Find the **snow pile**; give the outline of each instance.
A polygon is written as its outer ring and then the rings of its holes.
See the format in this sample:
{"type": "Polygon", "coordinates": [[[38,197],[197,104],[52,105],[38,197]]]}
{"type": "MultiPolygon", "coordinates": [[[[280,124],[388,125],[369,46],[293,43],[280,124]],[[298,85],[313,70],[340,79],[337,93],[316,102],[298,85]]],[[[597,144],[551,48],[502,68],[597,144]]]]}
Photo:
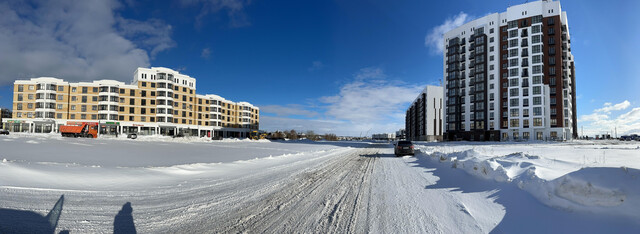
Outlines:
{"type": "MultiPolygon", "coordinates": [[[[475,147],[460,151],[451,150],[453,147],[446,147],[418,146],[421,152],[433,159],[443,163],[450,163],[452,168],[463,170],[467,173],[480,178],[514,184],[548,206],[565,210],[624,216],[633,219],[640,220],[640,185],[640,169],[624,167],[625,164],[637,165],[638,157],[637,146],[628,147],[615,145],[604,147],[591,147],[591,154],[580,157],[565,157],[557,154],[572,154],[563,150],[555,151],[558,146],[549,144],[540,144],[538,148],[547,148],[546,157],[520,152],[514,152],[503,155],[497,155],[486,147],[475,147]],[[611,155],[607,157],[605,150],[625,150],[623,154],[611,155]]],[[[572,148],[582,148],[586,147],[581,145],[572,148]]]]}

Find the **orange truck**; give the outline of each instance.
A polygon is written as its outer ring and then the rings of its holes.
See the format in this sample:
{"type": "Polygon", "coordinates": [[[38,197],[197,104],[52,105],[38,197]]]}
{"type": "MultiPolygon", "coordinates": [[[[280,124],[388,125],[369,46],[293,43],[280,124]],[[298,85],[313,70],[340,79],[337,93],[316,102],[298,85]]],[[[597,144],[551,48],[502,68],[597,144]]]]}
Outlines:
{"type": "Polygon", "coordinates": [[[79,137],[92,138],[96,138],[98,134],[98,123],[94,123],[82,122],[73,123],[69,122],[67,125],[60,126],[59,129],[60,132],[63,137],[79,137]]]}

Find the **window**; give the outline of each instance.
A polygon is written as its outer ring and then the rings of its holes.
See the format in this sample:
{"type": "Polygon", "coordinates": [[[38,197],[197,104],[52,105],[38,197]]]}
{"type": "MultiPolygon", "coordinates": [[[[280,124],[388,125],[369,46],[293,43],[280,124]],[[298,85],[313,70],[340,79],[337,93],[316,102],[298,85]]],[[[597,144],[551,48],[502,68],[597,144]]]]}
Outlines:
{"type": "Polygon", "coordinates": [[[82,93],[85,94],[88,92],[88,87],[82,87],[82,93]]]}
{"type": "Polygon", "coordinates": [[[519,106],[519,99],[515,98],[511,99],[510,100],[510,107],[515,107],[519,106]]]}
{"type": "Polygon", "coordinates": [[[76,106],[75,105],[71,105],[70,108],[72,110],[76,110],[76,106]]]}
{"type": "Polygon", "coordinates": [[[550,119],[550,125],[554,126],[557,125],[557,119],[550,119]]]}
{"type": "Polygon", "coordinates": [[[135,99],[133,98],[131,98],[129,103],[131,104],[129,105],[135,105],[135,99]]]}
{"type": "Polygon", "coordinates": [[[518,56],[518,50],[516,49],[510,49],[509,52],[509,57],[513,57],[518,56]]]}
{"type": "Polygon", "coordinates": [[[92,110],[95,111],[99,108],[98,107],[97,105],[92,105],[92,110]]]}
{"type": "Polygon", "coordinates": [[[519,109],[510,109],[510,117],[519,117],[519,109]]]}
{"type": "MultiPolygon", "coordinates": [[[[510,127],[519,127],[519,120],[517,119],[511,119],[510,122],[510,127]]],[[[516,134],[518,133],[513,133],[516,134]]]]}
{"type": "Polygon", "coordinates": [[[75,114],[71,114],[70,117],[70,119],[75,119],[75,114]]]}
{"type": "Polygon", "coordinates": [[[97,96],[93,96],[92,99],[93,102],[97,102],[98,101],[98,97],[97,96]]]}
{"type": "Polygon", "coordinates": [[[87,101],[87,96],[82,96],[82,101],[81,99],[82,103],[86,103],[87,101]]]}
{"type": "Polygon", "coordinates": [[[541,53],[542,47],[541,45],[536,45],[532,46],[532,54],[541,53]]]}
{"type": "Polygon", "coordinates": [[[519,89],[517,88],[514,88],[510,89],[510,96],[513,97],[517,97],[519,93],[519,89]]]}
{"type": "Polygon", "coordinates": [[[146,82],[141,82],[141,86],[144,87],[146,87],[146,85],[147,87],[146,82]]]}
{"type": "Polygon", "coordinates": [[[28,103],[27,106],[28,109],[33,109],[33,103],[28,103]]]}
{"type": "Polygon", "coordinates": [[[534,116],[541,116],[542,114],[542,108],[540,107],[535,107],[534,106],[533,111],[534,116]]]}
{"type": "Polygon", "coordinates": [[[538,126],[542,126],[542,118],[534,118],[533,121],[533,126],[540,127],[538,126]]]}
{"type": "Polygon", "coordinates": [[[58,91],[64,91],[64,86],[58,86],[58,91]]]}
{"type": "Polygon", "coordinates": [[[130,90],[130,96],[135,96],[135,90],[130,90]]]}
{"type": "Polygon", "coordinates": [[[72,87],[71,93],[72,92],[76,92],[77,90],[77,88],[76,87],[72,87]]]}
{"type": "Polygon", "coordinates": [[[518,39],[513,39],[509,41],[509,47],[517,47],[518,45],[518,39]]]}
{"type": "MultiPolygon", "coordinates": [[[[542,55],[534,55],[532,58],[532,63],[534,64],[541,63],[542,61],[542,55]]],[[[536,73],[535,70],[535,66],[533,70],[534,72],[533,71],[534,75],[536,73]]]]}
{"type": "Polygon", "coordinates": [[[513,68],[509,70],[509,77],[513,77],[518,76],[518,68],[513,68]]]}
{"type": "Polygon", "coordinates": [[[541,41],[541,35],[534,35],[536,36],[532,36],[532,44],[540,43],[541,41]]]}
{"type": "Polygon", "coordinates": [[[155,83],[151,83],[151,87],[154,88],[156,87],[156,84],[155,83]]]}
{"type": "Polygon", "coordinates": [[[510,30],[508,33],[509,38],[517,37],[517,35],[518,31],[516,30],[510,30]]]}
{"type": "Polygon", "coordinates": [[[541,84],[542,82],[542,76],[533,76],[533,84],[541,84]]]}
{"type": "Polygon", "coordinates": [[[532,73],[534,74],[538,74],[542,73],[542,66],[540,65],[535,65],[534,67],[533,65],[532,73]]]}
{"type": "Polygon", "coordinates": [[[29,90],[33,90],[36,88],[32,85],[29,85],[28,88],[29,90]]]}
{"type": "Polygon", "coordinates": [[[86,114],[81,114],[81,119],[86,119],[87,115],[86,117],[86,114]]]}
{"type": "Polygon", "coordinates": [[[84,112],[88,111],[87,110],[87,109],[86,105],[82,105],[81,107],[81,111],[84,112]]]}
{"type": "MultiPolygon", "coordinates": [[[[543,104],[541,102],[541,97],[533,97],[533,105],[539,105],[543,104]]],[[[535,111],[535,108],[534,109],[535,111]]]]}
{"type": "Polygon", "coordinates": [[[63,104],[57,104],[57,109],[63,109],[63,104]]]}
{"type": "Polygon", "coordinates": [[[517,66],[518,62],[518,59],[516,58],[512,58],[514,59],[510,59],[509,62],[509,66],[517,66]]]}

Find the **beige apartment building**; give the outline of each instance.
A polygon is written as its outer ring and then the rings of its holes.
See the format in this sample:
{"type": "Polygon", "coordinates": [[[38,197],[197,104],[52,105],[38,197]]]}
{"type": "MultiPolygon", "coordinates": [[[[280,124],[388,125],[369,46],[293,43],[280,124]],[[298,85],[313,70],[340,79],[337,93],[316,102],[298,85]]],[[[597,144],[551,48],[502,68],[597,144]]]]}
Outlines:
{"type": "Polygon", "coordinates": [[[172,135],[226,137],[248,137],[250,132],[259,129],[259,108],[247,102],[233,102],[213,94],[201,95],[196,93],[196,79],[167,68],[159,67],[139,68],[135,71],[131,84],[113,80],[98,80],[91,82],[70,83],[61,79],[48,77],[33,78],[29,80],[18,80],[14,81],[13,104],[13,116],[2,120],[3,128],[15,132],[49,133],[58,131],[59,126],[81,122],[99,123],[100,133],[109,135],[135,133],[145,135],[172,135]]]}

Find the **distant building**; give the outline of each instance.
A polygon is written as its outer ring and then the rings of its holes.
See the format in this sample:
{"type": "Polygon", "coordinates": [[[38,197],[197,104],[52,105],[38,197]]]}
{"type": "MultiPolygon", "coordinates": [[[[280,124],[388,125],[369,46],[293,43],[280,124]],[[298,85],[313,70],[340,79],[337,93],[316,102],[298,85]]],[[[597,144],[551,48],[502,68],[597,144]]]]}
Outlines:
{"type": "Polygon", "coordinates": [[[490,14],[464,24],[445,33],[443,67],[446,78],[446,110],[445,139],[450,140],[566,140],[577,138],[576,86],[575,79],[574,58],[571,52],[571,43],[566,12],[562,11],[559,1],[543,0],[508,7],[506,12],[490,14]]]}
{"type": "Polygon", "coordinates": [[[13,117],[1,119],[5,129],[16,132],[27,132],[42,133],[57,132],[61,125],[83,122],[99,123],[101,134],[120,134],[135,133],[145,135],[175,135],[211,137],[248,137],[251,131],[259,130],[259,108],[247,102],[232,102],[214,94],[202,95],[196,93],[196,79],[167,68],[154,67],[150,68],[138,68],[133,74],[133,81],[129,84],[114,80],[101,80],[73,83],[60,79],[48,77],[33,78],[28,80],[18,80],[14,81],[13,102],[13,117]]]}
{"type": "Polygon", "coordinates": [[[10,109],[4,108],[0,108],[0,122],[3,120],[1,119],[10,118],[12,117],[12,111],[10,109]]]}
{"type": "Polygon", "coordinates": [[[426,86],[417,98],[413,102],[406,112],[405,122],[406,140],[425,141],[441,141],[443,132],[443,115],[444,117],[443,100],[444,92],[442,87],[438,86],[426,86]]]}
{"type": "Polygon", "coordinates": [[[384,140],[388,141],[391,140],[395,140],[396,136],[396,134],[394,133],[381,133],[379,134],[373,134],[372,136],[372,140],[384,140]]]}
{"type": "Polygon", "coordinates": [[[396,139],[405,139],[406,137],[406,133],[405,129],[401,129],[397,131],[396,132],[396,139]]]}

